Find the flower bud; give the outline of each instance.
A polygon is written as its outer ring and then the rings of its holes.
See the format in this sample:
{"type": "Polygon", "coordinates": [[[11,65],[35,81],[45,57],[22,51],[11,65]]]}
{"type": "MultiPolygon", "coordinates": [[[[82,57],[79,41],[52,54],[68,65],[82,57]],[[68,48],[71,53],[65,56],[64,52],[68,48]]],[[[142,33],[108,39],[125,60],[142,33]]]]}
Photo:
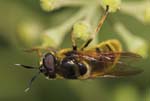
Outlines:
{"type": "Polygon", "coordinates": [[[115,12],[119,9],[120,9],[121,0],[102,0],[101,3],[105,10],[106,8],[106,6],[109,5],[109,12],[115,12]]]}
{"type": "Polygon", "coordinates": [[[18,31],[17,35],[18,39],[23,45],[28,46],[32,46],[38,43],[39,36],[41,31],[41,26],[38,25],[41,25],[34,21],[24,21],[26,22],[22,22],[18,25],[17,30],[18,31]]]}
{"type": "Polygon", "coordinates": [[[144,19],[146,23],[150,23],[150,4],[147,8],[146,6],[144,17],[144,19]]]}
{"type": "Polygon", "coordinates": [[[91,32],[91,29],[89,24],[84,21],[80,21],[76,23],[75,23],[73,27],[73,33],[76,39],[77,38],[84,40],[84,41],[87,40],[91,32]]]}
{"type": "Polygon", "coordinates": [[[52,11],[54,8],[54,3],[58,0],[40,0],[42,9],[45,11],[52,11]]]}

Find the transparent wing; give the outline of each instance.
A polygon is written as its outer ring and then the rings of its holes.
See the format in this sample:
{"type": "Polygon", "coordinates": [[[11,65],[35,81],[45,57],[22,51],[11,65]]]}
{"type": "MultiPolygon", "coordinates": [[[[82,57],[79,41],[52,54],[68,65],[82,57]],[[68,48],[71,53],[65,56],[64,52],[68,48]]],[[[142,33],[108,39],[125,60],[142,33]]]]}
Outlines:
{"type": "Polygon", "coordinates": [[[105,77],[105,75],[116,76],[130,76],[138,74],[143,72],[143,70],[139,68],[133,66],[123,63],[117,63],[114,68],[110,71],[104,74],[105,77]]]}
{"type": "Polygon", "coordinates": [[[139,55],[134,53],[128,52],[113,52],[111,53],[101,53],[99,59],[97,57],[97,59],[92,57],[87,59],[88,58],[86,58],[89,62],[90,65],[92,69],[91,73],[91,77],[100,77],[98,76],[108,77],[125,76],[129,76],[138,74],[142,72],[144,70],[142,70],[138,68],[135,67],[137,66],[131,66],[134,65],[138,64],[134,62],[137,62],[137,60],[142,60],[142,57],[139,55]],[[119,56],[119,58],[115,63],[115,59],[118,58],[119,56]]]}
{"type": "MultiPolygon", "coordinates": [[[[119,56],[119,61],[121,61],[126,63],[130,62],[129,63],[133,62],[137,62],[138,60],[142,60],[142,56],[139,55],[135,53],[127,52],[115,52],[111,53],[103,53],[105,57],[109,57],[111,60],[112,62],[114,58],[115,59],[117,56],[118,54],[119,56]]],[[[108,61],[109,61],[109,60],[108,59],[108,61]]]]}

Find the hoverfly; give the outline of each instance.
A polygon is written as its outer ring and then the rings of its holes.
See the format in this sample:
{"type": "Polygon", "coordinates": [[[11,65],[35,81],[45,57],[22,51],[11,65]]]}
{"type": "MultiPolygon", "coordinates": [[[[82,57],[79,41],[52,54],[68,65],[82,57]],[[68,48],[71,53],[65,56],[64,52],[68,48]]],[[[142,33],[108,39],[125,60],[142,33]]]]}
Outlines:
{"type": "MultiPolygon", "coordinates": [[[[102,42],[99,44],[89,48],[88,47],[91,42],[100,29],[101,29],[102,25],[106,18],[108,14],[109,10],[109,6],[107,6],[105,12],[105,13],[102,17],[95,31],[89,39],[83,44],[81,48],[78,48],[75,41],[73,32],[72,34],[71,32],[72,48],[64,49],[63,49],[59,51],[51,50],[45,54],[42,58],[41,64],[40,65],[38,69],[38,74],[33,77],[30,82],[29,87],[30,89],[31,84],[40,73],[43,73],[47,78],[52,79],[88,79],[102,77],[114,77],[123,76],[134,75],[139,73],[143,70],[133,68],[127,64],[124,60],[139,59],[141,58],[141,56],[137,54],[129,52],[123,52],[119,41],[114,39],[102,42]]],[[[16,64],[16,65],[21,66],[25,68],[31,69],[35,69],[35,67],[28,66],[20,64],[16,64]]]]}

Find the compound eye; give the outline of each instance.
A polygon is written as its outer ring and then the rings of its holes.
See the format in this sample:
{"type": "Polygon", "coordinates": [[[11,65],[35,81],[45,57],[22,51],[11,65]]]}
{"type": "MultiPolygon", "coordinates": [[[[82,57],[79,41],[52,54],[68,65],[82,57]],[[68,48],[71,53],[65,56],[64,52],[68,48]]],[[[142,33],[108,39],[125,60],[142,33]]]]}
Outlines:
{"type": "Polygon", "coordinates": [[[50,72],[54,72],[55,70],[55,60],[53,55],[49,53],[48,54],[47,53],[43,59],[43,64],[46,69],[50,72]]]}

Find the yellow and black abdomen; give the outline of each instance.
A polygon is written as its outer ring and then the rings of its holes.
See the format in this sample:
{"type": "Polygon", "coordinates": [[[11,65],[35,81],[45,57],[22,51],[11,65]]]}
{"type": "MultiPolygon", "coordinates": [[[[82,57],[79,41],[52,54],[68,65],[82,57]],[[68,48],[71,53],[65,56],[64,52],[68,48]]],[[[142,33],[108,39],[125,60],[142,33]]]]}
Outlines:
{"type": "Polygon", "coordinates": [[[103,52],[107,53],[105,52],[121,52],[122,51],[122,47],[119,41],[115,39],[111,40],[109,40],[102,42],[99,44],[91,48],[94,49],[98,49],[96,50],[100,49],[98,50],[103,53],[103,52]]]}
{"type": "Polygon", "coordinates": [[[102,76],[113,69],[115,65],[118,61],[120,57],[120,54],[119,54],[122,50],[122,49],[121,45],[119,41],[114,39],[115,40],[110,40],[102,42],[99,44],[89,49],[86,49],[88,50],[86,51],[91,50],[95,51],[95,61],[88,61],[91,68],[91,77],[102,76]]]}

